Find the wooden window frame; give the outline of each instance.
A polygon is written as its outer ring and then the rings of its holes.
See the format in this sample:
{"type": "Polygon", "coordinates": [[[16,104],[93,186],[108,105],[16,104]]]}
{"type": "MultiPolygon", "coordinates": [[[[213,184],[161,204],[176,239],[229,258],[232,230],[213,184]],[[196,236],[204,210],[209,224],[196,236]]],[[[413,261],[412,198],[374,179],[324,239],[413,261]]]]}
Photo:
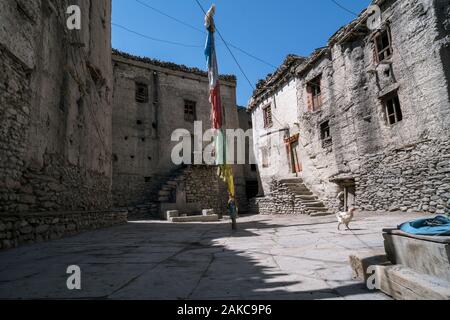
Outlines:
{"type": "Polygon", "coordinates": [[[149,85],[142,82],[135,82],[135,101],[139,103],[145,103],[149,102],[149,85]],[[141,90],[142,88],[142,92],[141,90]]]}
{"type": "Polygon", "coordinates": [[[389,26],[386,26],[386,28],[380,31],[376,32],[374,36],[373,37],[374,51],[374,55],[376,63],[381,63],[387,61],[392,57],[393,53],[392,38],[391,31],[389,26]],[[388,44],[387,46],[380,49],[379,44],[383,45],[382,41],[384,33],[386,33],[387,34],[388,44]]]}
{"type": "Polygon", "coordinates": [[[401,106],[401,103],[398,94],[398,92],[394,92],[382,98],[382,101],[384,109],[387,124],[391,126],[403,121],[403,114],[401,106]]]}
{"type": "Polygon", "coordinates": [[[273,116],[271,103],[262,109],[263,111],[264,128],[271,128],[273,125],[273,116]]]}
{"type": "Polygon", "coordinates": [[[193,122],[197,120],[197,112],[196,107],[197,103],[195,101],[189,100],[184,100],[184,120],[189,122],[193,122]]]}
{"type": "Polygon", "coordinates": [[[320,76],[317,76],[313,79],[307,82],[308,107],[308,111],[311,112],[319,111],[322,107],[323,106],[322,91],[322,75],[318,75],[320,76]]]}

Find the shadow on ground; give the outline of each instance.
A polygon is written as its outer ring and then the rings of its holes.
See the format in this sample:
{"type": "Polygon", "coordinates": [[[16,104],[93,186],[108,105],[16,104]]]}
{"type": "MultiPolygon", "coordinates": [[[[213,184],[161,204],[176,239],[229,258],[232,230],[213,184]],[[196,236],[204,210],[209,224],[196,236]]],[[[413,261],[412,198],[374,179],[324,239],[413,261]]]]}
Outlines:
{"type": "Polygon", "coordinates": [[[232,232],[229,223],[207,224],[173,224],[154,221],[131,222],[127,225],[83,234],[75,237],[24,247],[14,250],[0,253],[0,299],[221,299],[335,299],[355,296],[369,293],[362,285],[352,282],[350,272],[345,260],[331,256],[315,256],[303,250],[310,248],[328,248],[328,242],[312,236],[318,228],[330,228],[334,230],[335,223],[331,221],[312,223],[294,220],[290,223],[277,224],[277,219],[247,218],[240,222],[238,231],[232,232]],[[67,277],[66,270],[69,265],[79,265],[82,272],[82,290],[68,291],[66,284],[67,277]]]}

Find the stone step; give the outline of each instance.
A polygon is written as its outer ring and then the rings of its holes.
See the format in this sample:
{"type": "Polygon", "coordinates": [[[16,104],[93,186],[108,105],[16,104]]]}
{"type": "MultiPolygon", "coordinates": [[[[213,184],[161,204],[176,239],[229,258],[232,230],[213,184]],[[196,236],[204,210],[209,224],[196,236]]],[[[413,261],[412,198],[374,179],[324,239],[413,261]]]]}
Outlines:
{"type": "Polygon", "coordinates": [[[314,196],[314,194],[310,191],[300,191],[298,192],[297,192],[293,195],[296,196],[314,196]]]}
{"type": "Polygon", "coordinates": [[[290,184],[303,183],[303,179],[301,178],[288,178],[284,179],[278,181],[282,184],[290,184]]]}
{"type": "Polygon", "coordinates": [[[397,300],[450,300],[450,282],[440,278],[417,272],[409,268],[402,265],[395,265],[393,266],[375,266],[376,283],[381,291],[397,300]]]}
{"type": "Polygon", "coordinates": [[[293,192],[300,192],[305,191],[309,191],[311,190],[306,187],[306,186],[297,185],[295,186],[289,186],[289,190],[293,192]]]}
{"type": "Polygon", "coordinates": [[[327,212],[329,209],[325,207],[305,207],[305,210],[311,212],[327,212]]]}
{"type": "Polygon", "coordinates": [[[312,212],[308,214],[312,217],[316,217],[331,216],[335,214],[332,212],[327,212],[329,211],[323,212],[318,211],[316,212],[312,212]]]}
{"type": "Polygon", "coordinates": [[[322,202],[318,201],[306,201],[302,202],[304,203],[306,207],[311,208],[309,207],[318,208],[324,208],[325,206],[322,202]]]}
{"type": "Polygon", "coordinates": [[[165,196],[167,197],[164,197],[162,196],[158,198],[159,203],[160,202],[163,202],[164,203],[169,201],[169,197],[165,196]]]}
{"type": "Polygon", "coordinates": [[[312,201],[317,200],[317,197],[313,195],[295,195],[295,199],[297,200],[306,201],[312,201]]]}

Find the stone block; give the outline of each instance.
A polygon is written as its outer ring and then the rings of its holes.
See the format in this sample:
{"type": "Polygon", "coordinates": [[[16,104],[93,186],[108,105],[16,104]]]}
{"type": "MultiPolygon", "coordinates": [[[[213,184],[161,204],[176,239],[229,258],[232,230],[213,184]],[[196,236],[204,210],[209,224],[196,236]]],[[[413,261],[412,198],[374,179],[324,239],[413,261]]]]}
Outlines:
{"type": "Polygon", "coordinates": [[[177,210],[168,210],[170,211],[166,211],[165,218],[165,220],[170,221],[171,219],[172,218],[179,217],[179,211],[177,210]]]}
{"type": "Polygon", "coordinates": [[[443,279],[450,282],[450,237],[440,237],[416,236],[408,234],[396,229],[384,229],[383,233],[385,248],[388,258],[393,264],[401,264],[417,272],[443,279]]]}
{"type": "Polygon", "coordinates": [[[375,270],[376,280],[378,287],[381,291],[397,300],[450,300],[450,283],[444,280],[417,272],[407,267],[400,265],[394,266],[376,266],[375,270]]]}
{"type": "Polygon", "coordinates": [[[204,216],[208,216],[216,214],[214,213],[214,209],[205,209],[202,211],[202,215],[204,216]]]}

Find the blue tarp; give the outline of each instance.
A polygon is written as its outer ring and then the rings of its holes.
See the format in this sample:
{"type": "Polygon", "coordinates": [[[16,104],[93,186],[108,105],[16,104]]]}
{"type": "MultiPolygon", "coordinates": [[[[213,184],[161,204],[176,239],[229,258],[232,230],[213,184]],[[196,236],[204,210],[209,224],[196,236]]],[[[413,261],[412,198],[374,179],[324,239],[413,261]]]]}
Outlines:
{"type": "Polygon", "coordinates": [[[434,218],[423,219],[407,222],[399,226],[399,229],[404,232],[415,235],[434,236],[450,236],[450,219],[443,216],[438,216],[434,218]]]}

